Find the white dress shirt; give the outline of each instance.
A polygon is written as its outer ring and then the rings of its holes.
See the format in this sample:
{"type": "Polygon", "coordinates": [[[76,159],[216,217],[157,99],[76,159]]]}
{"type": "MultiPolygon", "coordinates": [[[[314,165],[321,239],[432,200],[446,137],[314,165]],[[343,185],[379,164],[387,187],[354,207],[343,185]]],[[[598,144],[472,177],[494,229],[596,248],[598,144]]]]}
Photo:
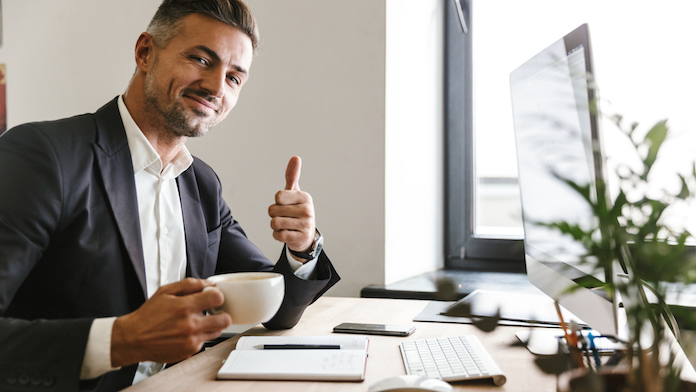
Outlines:
{"type": "MultiPolygon", "coordinates": [[[[121,95],[118,99],[118,105],[128,141],[134,171],[145,266],[148,298],[152,296],[160,286],[181,280],[186,276],[186,246],[182,212],[176,178],[193,164],[193,158],[185,146],[164,169],[160,157],[132,118],[121,95]]],[[[116,317],[95,319],[90,330],[87,346],[82,368],[81,379],[95,378],[107,372],[118,369],[111,367],[111,331],[116,317]]],[[[303,279],[311,279],[316,266],[317,258],[304,264],[297,261],[288,252],[287,257],[294,274],[303,279]]],[[[135,383],[160,370],[162,365],[149,362],[140,363],[134,382],[135,383]]]]}

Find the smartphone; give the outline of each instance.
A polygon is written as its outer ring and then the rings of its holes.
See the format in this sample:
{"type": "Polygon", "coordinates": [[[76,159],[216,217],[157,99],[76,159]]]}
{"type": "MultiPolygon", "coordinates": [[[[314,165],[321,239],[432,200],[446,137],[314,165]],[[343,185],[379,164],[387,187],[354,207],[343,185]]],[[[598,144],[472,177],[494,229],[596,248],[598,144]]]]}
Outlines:
{"type": "Polygon", "coordinates": [[[333,332],[338,333],[372,334],[377,335],[402,336],[409,336],[415,331],[415,327],[411,326],[399,325],[371,324],[357,323],[342,323],[334,327],[333,332]]]}

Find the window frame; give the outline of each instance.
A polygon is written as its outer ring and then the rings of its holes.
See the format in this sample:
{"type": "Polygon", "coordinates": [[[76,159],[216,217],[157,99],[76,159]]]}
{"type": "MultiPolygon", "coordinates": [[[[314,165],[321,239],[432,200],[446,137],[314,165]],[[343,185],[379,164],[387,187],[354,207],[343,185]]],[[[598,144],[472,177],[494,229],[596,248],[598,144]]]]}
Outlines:
{"type": "Polygon", "coordinates": [[[445,118],[445,268],[506,272],[525,272],[523,240],[477,236],[474,231],[475,227],[475,215],[476,185],[473,109],[472,29],[470,24],[472,13],[471,0],[446,1],[445,12],[445,68],[444,72],[445,118]],[[457,9],[461,4],[461,13],[457,9]],[[460,20],[463,16],[464,26],[460,20]]]}

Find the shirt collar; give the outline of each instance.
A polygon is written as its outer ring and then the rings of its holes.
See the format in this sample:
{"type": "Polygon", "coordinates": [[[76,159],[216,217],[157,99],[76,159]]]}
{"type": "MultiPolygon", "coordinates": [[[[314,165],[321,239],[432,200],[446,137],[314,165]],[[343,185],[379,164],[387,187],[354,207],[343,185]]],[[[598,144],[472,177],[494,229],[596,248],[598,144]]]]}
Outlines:
{"type": "Polygon", "coordinates": [[[159,155],[140,129],[133,119],[124,103],[122,96],[118,96],[118,107],[125,130],[130,151],[133,165],[134,174],[146,169],[154,174],[170,178],[175,178],[189,168],[193,162],[193,158],[186,146],[182,146],[182,150],[177,154],[167,167],[162,170],[162,162],[159,155]]]}

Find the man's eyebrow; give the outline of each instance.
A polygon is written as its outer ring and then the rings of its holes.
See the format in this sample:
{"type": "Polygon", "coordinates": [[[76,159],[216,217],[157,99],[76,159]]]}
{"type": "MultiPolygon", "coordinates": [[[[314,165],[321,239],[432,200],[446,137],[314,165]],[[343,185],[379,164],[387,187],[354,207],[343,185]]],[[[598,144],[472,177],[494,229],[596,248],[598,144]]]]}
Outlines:
{"type": "MultiPolygon", "coordinates": [[[[199,45],[194,48],[206,52],[213,60],[217,62],[221,61],[221,60],[219,56],[215,51],[208,47],[204,45],[199,45]]],[[[233,68],[239,72],[244,74],[248,74],[248,71],[240,66],[239,65],[233,64],[233,68]]]]}

